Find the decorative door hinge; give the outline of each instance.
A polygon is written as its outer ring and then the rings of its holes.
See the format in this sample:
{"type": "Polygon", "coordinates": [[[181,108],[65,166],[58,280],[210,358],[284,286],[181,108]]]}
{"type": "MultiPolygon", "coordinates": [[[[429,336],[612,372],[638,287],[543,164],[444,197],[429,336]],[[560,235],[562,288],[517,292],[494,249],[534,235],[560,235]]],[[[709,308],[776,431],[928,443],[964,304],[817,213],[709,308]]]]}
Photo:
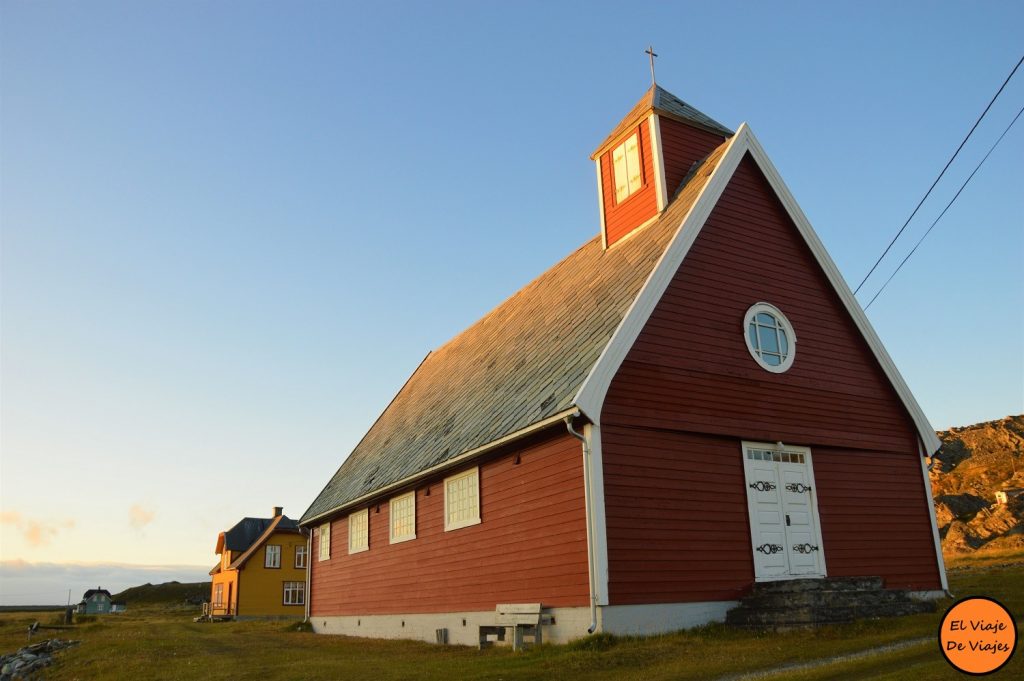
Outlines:
{"type": "Polygon", "coordinates": [[[760,552],[766,555],[772,555],[783,551],[784,547],[780,545],[771,543],[766,543],[756,547],[756,551],[760,552]]]}
{"type": "Polygon", "coordinates": [[[800,493],[807,492],[811,491],[812,487],[801,483],[790,483],[786,485],[786,490],[795,493],[800,493]]]}
{"type": "Polygon", "coordinates": [[[802,544],[797,544],[793,546],[793,550],[798,553],[805,554],[809,554],[816,551],[819,551],[819,547],[808,543],[804,543],[802,544]]]}
{"type": "Polygon", "coordinates": [[[758,491],[761,492],[771,491],[776,489],[776,485],[769,481],[757,481],[757,482],[749,484],[749,487],[758,491]]]}

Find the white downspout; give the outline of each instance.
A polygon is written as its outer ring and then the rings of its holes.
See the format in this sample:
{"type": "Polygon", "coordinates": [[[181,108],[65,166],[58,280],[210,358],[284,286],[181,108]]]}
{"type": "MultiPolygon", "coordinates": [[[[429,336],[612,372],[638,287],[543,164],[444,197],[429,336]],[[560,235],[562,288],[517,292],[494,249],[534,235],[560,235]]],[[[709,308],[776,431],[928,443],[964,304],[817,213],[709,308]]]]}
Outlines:
{"type": "Polygon", "coordinates": [[[594,538],[592,505],[593,499],[591,485],[591,452],[588,440],[574,429],[572,425],[573,414],[564,418],[568,432],[582,442],[584,477],[588,567],[590,612],[591,612],[591,622],[587,632],[592,635],[597,629],[597,598],[595,586],[596,578],[594,538]]]}
{"type": "Polygon", "coordinates": [[[310,622],[311,595],[311,573],[312,555],[311,551],[312,547],[312,537],[313,529],[309,527],[307,537],[306,571],[305,606],[305,621],[310,622]]]}

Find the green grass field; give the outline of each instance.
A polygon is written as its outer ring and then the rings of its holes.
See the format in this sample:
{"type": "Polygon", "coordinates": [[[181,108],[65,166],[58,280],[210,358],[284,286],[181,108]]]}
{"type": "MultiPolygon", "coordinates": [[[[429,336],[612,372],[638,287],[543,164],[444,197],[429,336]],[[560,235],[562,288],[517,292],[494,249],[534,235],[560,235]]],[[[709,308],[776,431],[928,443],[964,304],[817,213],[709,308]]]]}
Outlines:
{"type": "MultiPolygon", "coordinates": [[[[494,680],[583,678],[596,679],[689,679],[742,678],[748,675],[773,679],[963,679],[943,661],[934,639],[942,612],[951,603],[943,602],[936,614],[862,622],[810,631],[773,634],[736,631],[717,625],[680,633],[640,639],[597,636],[563,646],[545,646],[519,654],[506,649],[479,650],[417,643],[314,635],[277,622],[235,622],[195,625],[188,610],[134,609],[128,614],[93,619],[68,631],[43,631],[44,636],[79,639],[83,645],[60,654],[58,663],[46,671],[46,679],[224,679],[257,678],[263,681],[282,679],[490,679],[494,680]],[[806,664],[924,637],[929,641],[880,654],[835,661],[808,668],[789,668],[767,676],[764,672],[786,665],[806,664]]],[[[987,595],[1002,601],[1019,619],[1024,611],[1024,553],[1004,555],[995,565],[953,564],[950,587],[956,596],[987,595]]],[[[32,613],[0,613],[0,651],[11,652],[26,644],[26,628],[33,620],[51,617],[32,613]]],[[[1019,653],[995,678],[1024,678],[1024,654],[1019,653]]]]}

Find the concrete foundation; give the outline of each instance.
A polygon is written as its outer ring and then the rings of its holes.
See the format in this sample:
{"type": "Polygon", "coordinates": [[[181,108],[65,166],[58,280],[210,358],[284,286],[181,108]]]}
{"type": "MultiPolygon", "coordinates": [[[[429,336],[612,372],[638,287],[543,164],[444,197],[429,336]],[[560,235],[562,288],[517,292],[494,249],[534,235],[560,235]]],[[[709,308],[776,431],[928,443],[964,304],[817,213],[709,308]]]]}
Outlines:
{"type": "MultiPolygon", "coordinates": [[[[491,610],[442,613],[381,615],[311,616],[310,621],[316,633],[354,636],[371,638],[404,639],[437,642],[437,629],[447,629],[448,644],[476,646],[479,640],[479,627],[495,624],[495,612],[491,610]]],[[[598,607],[598,631],[619,635],[650,635],[694,627],[713,622],[724,621],[726,612],[737,604],[734,600],[718,602],[616,606],[598,607]]],[[[589,607],[545,609],[555,621],[543,627],[543,642],[559,644],[587,636],[591,620],[589,607]]]]}

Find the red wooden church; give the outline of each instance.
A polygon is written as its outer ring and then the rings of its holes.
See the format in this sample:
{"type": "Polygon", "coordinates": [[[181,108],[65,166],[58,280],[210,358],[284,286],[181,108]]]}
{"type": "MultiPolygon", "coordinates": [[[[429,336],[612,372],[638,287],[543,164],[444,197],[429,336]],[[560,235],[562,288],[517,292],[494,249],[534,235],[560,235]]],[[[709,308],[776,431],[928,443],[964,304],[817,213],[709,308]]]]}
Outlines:
{"type": "Polygon", "coordinates": [[[938,595],[947,587],[923,459],[940,447],[936,435],[811,226],[748,126],[731,131],[658,86],[653,86],[595,151],[601,232],[424,360],[303,516],[300,524],[313,529],[309,614],[316,632],[432,640],[444,628],[452,642],[476,643],[479,626],[493,623],[497,603],[541,603],[554,622],[544,628],[545,640],[564,641],[594,631],[637,633],[666,631],[718,620],[759,582],[807,577],[878,575],[888,588],[938,595]]]}

